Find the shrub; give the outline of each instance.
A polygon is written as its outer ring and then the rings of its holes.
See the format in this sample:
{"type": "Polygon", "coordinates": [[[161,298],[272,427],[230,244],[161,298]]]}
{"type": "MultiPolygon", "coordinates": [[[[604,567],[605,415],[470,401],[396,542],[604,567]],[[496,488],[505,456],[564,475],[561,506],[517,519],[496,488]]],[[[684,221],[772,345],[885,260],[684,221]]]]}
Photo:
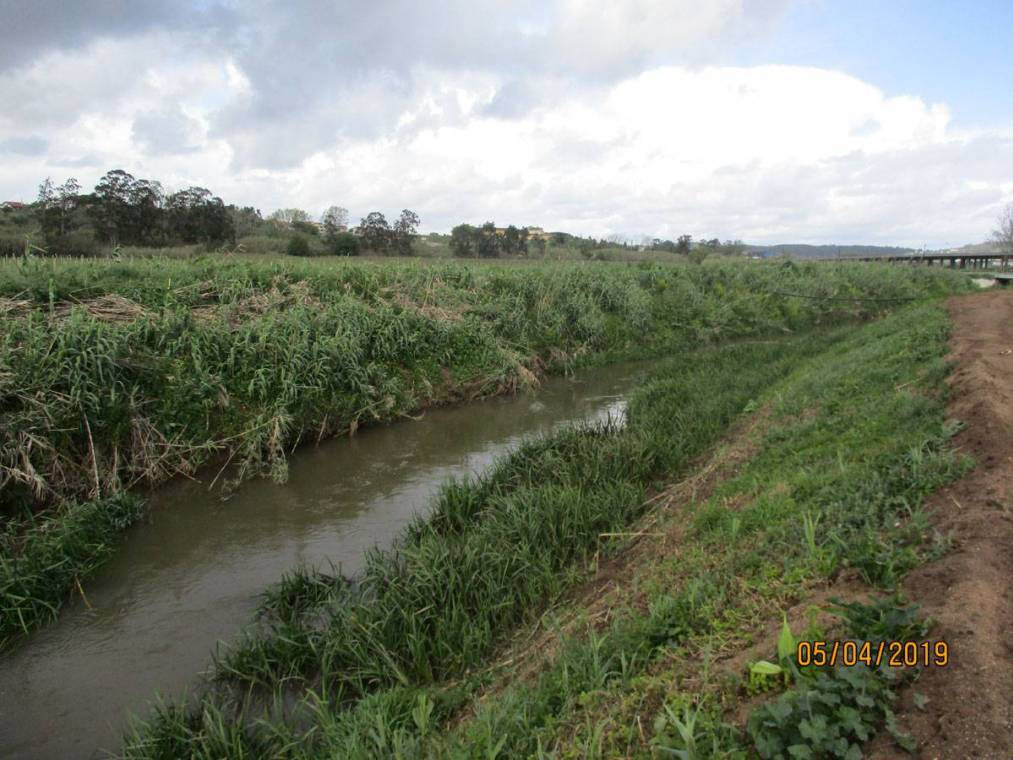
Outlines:
{"type": "Polygon", "coordinates": [[[334,237],[331,244],[332,254],[340,256],[354,256],[359,255],[359,240],[355,235],[349,232],[339,232],[334,237]]]}
{"type": "Polygon", "coordinates": [[[309,242],[306,237],[299,235],[295,235],[289,239],[286,250],[287,254],[291,256],[299,256],[304,257],[313,255],[309,242]]]}

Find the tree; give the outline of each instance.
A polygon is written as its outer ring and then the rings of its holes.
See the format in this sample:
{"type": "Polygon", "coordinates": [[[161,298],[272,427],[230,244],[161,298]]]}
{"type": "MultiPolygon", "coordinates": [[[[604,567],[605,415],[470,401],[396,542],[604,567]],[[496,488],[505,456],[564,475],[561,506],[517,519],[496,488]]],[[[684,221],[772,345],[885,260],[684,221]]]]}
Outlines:
{"type": "Polygon", "coordinates": [[[131,198],[135,177],[122,169],[108,171],[99,181],[95,188],[94,201],[90,209],[95,225],[97,237],[101,240],[117,244],[129,232],[131,198]]]}
{"type": "Polygon", "coordinates": [[[248,206],[240,208],[230,204],[227,208],[235,234],[239,238],[254,234],[263,225],[264,221],[259,210],[253,207],[248,206]]]}
{"type": "Polygon", "coordinates": [[[292,236],[289,240],[286,251],[288,255],[304,257],[313,255],[308,239],[300,233],[292,236]]]}
{"type": "Polygon", "coordinates": [[[400,255],[404,256],[411,255],[412,250],[411,246],[412,240],[417,233],[417,228],[421,221],[419,217],[415,212],[405,208],[398,219],[394,224],[392,241],[396,251],[400,255]]]}
{"type": "Polygon", "coordinates": [[[474,254],[475,243],[477,236],[477,231],[474,226],[467,224],[461,224],[456,226],[451,230],[450,243],[451,250],[454,256],[461,257],[468,257],[474,254]]]}
{"type": "Polygon", "coordinates": [[[321,223],[325,226],[328,236],[331,237],[338,232],[346,230],[348,225],[349,217],[349,213],[347,209],[339,206],[330,206],[321,217],[321,223]]]}
{"type": "Polygon", "coordinates": [[[513,225],[508,225],[502,238],[502,250],[505,255],[513,255],[521,252],[521,234],[517,227],[513,225]]]}
{"type": "Polygon", "coordinates": [[[361,239],[365,247],[375,252],[386,252],[390,246],[392,234],[390,226],[382,212],[369,212],[365,218],[361,219],[359,227],[361,239]]]}
{"type": "Polygon", "coordinates": [[[56,191],[56,200],[59,211],[59,230],[61,237],[71,232],[75,225],[73,217],[79,203],[81,186],[75,178],[71,177],[65,181],[63,185],[59,186],[56,191]]]}
{"type": "Polygon", "coordinates": [[[998,220],[999,227],[993,232],[993,238],[996,243],[1004,254],[1009,254],[1013,255],[1013,204],[1006,207],[1002,212],[998,220]]]}
{"type": "Polygon", "coordinates": [[[230,209],[225,206],[221,198],[214,196],[206,188],[190,187],[172,194],[166,201],[168,216],[168,231],[173,239],[187,244],[200,243],[222,243],[234,241],[236,232],[234,217],[230,209]]]}
{"type": "Polygon", "coordinates": [[[480,257],[487,258],[497,257],[500,252],[500,243],[494,222],[488,220],[478,231],[476,245],[477,253],[480,257]]]}
{"type": "Polygon", "coordinates": [[[342,231],[336,233],[330,241],[331,252],[335,255],[342,256],[355,256],[359,254],[359,239],[351,233],[346,231],[342,231]]]}
{"type": "Polygon", "coordinates": [[[692,248],[692,235],[683,235],[678,237],[676,245],[676,252],[680,254],[687,255],[689,254],[692,248]]]}
{"type": "Polygon", "coordinates": [[[165,232],[163,228],[163,207],[166,200],[160,182],[141,179],[134,181],[129,190],[128,202],[129,206],[128,223],[124,242],[147,245],[157,245],[164,242],[165,232]]]}
{"type": "Polygon", "coordinates": [[[286,224],[291,224],[297,222],[306,222],[310,221],[310,216],[306,211],[296,208],[282,208],[272,212],[268,218],[272,221],[280,222],[286,224]]]}

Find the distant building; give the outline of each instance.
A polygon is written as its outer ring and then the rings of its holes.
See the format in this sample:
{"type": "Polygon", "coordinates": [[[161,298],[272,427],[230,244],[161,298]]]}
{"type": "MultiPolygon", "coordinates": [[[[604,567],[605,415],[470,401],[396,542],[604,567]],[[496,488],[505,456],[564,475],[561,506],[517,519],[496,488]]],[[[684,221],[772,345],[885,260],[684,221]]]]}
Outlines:
{"type": "MultiPolygon", "coordinates": [[[[539,227],[527,226],[519,230],[526,231],[528,240],[542,240],[549,241],[551,238],[551,233],[547,233],[543,228],[539,227]]],[[[495,227],[495,234],[499,236],[505,235],[508,228],[506,227],[495,227]]]]}
{"type": "Polygon", "coordinates": [[[0,210],[16,210],[26,208],[28,204],[22,202],[16,201],[7,201],[0,204],[0,210]]]}

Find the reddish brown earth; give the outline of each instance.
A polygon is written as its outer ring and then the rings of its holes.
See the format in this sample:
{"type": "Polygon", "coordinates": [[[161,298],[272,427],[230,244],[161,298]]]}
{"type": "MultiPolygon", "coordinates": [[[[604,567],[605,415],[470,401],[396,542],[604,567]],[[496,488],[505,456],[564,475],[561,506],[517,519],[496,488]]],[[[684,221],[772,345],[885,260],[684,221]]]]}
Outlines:
{"type": "MultiPolygon", "coordinates": [[[[937,623],[930,636],[950,643],[950,666],[926,671],[903,696],[899,708],[901,723],[918,740],[918,757],[957,760],[973,758],[1013,758],[1013,498],[1013,291],[999,291],[951,299],[947,305],[954,323],[951,360],[956,364],[951,379],[950,417],[967,424],[955,440],[961,451],[975,458],[977,467],[962,479],[934,495],[929,503],[937,529],[953,537],[953,549],[941,559],[913,571],[905,581],[905,593],[937,623]],[[921,711],[914,706],[915,693],[929,698],[921,711]]],[[[877,742],[869,756],[880,758],[909,757],[877,742]]]]}

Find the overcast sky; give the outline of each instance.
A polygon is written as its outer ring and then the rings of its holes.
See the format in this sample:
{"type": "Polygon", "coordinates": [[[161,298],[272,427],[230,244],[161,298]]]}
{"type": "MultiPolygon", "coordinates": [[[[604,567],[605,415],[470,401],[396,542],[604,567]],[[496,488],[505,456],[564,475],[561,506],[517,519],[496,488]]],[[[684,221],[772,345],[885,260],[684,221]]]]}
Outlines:
{"type": "Polygon", "coordinates": [[[940,247],[984,240],[1003,205],[1013,200],[1013,57],[1007,52],[1013,5],[1006,0],[556,0],[487,0],[332,2],[305,0],[0,0],[0,200],[32,200],[41,179],[76,177],[88,189],[111,167],[161,181],[169,190],[198,183],[231,202],[269,210],[294,205],[318,215],[330,204],[345,205],[356,219],[375,209],[394,215],[406,206],[420,213],[425,230],[445,231],[458,222],[536,225],[578,233],[741,238],[751,242],[859,242],[940,247]]]}

